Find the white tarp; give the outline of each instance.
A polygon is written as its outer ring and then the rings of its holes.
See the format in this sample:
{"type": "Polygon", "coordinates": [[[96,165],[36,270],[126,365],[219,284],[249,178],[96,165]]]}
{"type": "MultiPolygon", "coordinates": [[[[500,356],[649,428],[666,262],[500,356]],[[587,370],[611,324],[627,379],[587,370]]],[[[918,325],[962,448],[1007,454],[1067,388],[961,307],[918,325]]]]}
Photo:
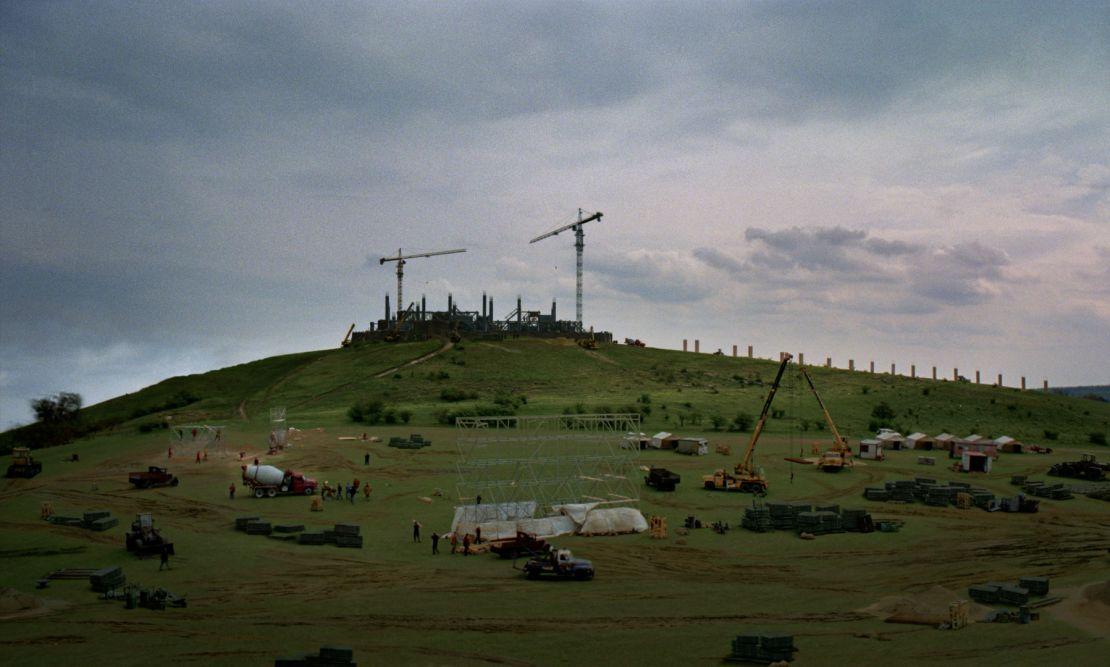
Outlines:
{"type": "Polygon", "coordinates": [[[577,504],[568,504],[552,506],[555,511],[572,519],[576,525],[582,525],[586,520],[587,514],[597,506],[597,503],[579,503],[577,504]]]}
{"type": "Polygon", "coordinates": [[[612,535],[646,531],[648,527],[647,521],[639,511],[633,508],[609,508],[607,509],[593,509],[586,515],[586,521],[578,528],[578,535],[612,535]]]}

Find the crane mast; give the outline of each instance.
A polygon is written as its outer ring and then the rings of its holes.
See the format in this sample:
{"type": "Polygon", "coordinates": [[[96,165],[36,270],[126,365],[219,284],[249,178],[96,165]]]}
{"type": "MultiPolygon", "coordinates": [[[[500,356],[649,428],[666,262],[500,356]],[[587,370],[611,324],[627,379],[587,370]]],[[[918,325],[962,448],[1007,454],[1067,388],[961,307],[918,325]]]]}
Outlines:
{"type": "Polygon", "coordinates": [[[783,353],[779,368],[762,408],[761,412],[741,463],[737,464],[736,469],[737,473],[752,471],[751,462],[755,447],[764,427],[774,398],[780,385],[786,366],[792,358],[791,353],[783,353]]]}
{"type": "Polygon", "coordinates": [[[530,244],[558,234],[569,229],[573,229],[575,233],[576,263],[576,322],[578,331],[582,331],[583,316],[582,297],[584,236],[583,225],[594,220],[600,220],[603,216],[603,212],[596,212],[584,218],[581,207],[578,211],[578,221],[558,228],[532,239],[530,244]]]}
{"type": "Polygon", "coordinates": [[[404,265],[408,259],[419,258],[467,252],[465,249],[456,249],[404,255],[401,254],[401,249],[398,249],[397,256],[385,257],[380,258],[379,263],[381,265],[388,261],[393,261],[397,262],[396,268],[397,284],[397,303],[396,305],[398,314],[404,310],[403,294],[402,290],[403,282],[403,269],[404,265]]]}

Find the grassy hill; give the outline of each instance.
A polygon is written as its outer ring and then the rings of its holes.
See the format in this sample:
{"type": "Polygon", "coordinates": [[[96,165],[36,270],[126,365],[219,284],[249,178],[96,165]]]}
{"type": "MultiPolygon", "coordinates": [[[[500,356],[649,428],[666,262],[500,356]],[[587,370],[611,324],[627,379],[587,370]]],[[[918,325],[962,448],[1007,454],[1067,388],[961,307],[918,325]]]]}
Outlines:
{"type": "MultiPolygon", "coordinates": [[[[729,429],[738,415],[757,416],[778,364],[772,361],[610,345],[589,352],[565,340],[522,339],[500,342],[463,342],[446,350],[439,341],[398,344],[373,344],[275,357],[196,375],[172,378],[150,387],[84,409],[84,419],[102,430],[157,427],[168,415],[177,423],[266,420],[271,407],[286,407],[290,424],[345,423],[349,408],[359,402],[378,401],[414,426],[446,424],[450,414],[476,409],[487,414],[557,414],[565,412],[642,412],[645,431],[711,432],[729,429]],[[430,354],[434,355],[410,366],[406,364],[430,354]]],[[[1025,442],[1051,445],[1085,446],[1110,432],[1110,403],[1037,391],[814,367],[810,372],[840,431],[852,440],[870,436],[878,425],[906,432],[1007,435],[1025,442]]],[[[817,403],[793,366],[785,376],[767,431],[817,438],[826,427],[817,403]]],[[[8,447],[20,437],[19,429],[0,435],[0,447],[8,447]]]]}
{"type": "Polygon", "coordinates": [[[784,633],[795,637],[798,665],[1045,665],[1102,665],[1110,648],[1110,503],[1079,494],[1072,500],[1044,500],[1035,515],[863,500],[863,488],[915,477],[971,483],[1000,496],[1013,496],[1012,474],[1043,479],[1050,464],[1076,458],[1075,447],[1092,448],[1088,434],[1107,432],[1108,404],[1065,396],[816,368],[812,376],[842,431],[853,440],[870,434],[876,405],[892,425],[905,431],[1004,434],[1045,445],[1044,431],[1058,432],[1052,455],[1003,454],[989,474],[955,473],[939,451],[935,466],[919,464],[917,451],[898,451],[835,475],[789,462],[801,441],[828,441],[815,400],[790,368],[757,455],[771,485],[767,499],[867,509],[876,520],[903,523],[899,532],[841,533],[805,540],[789,530],[757,533],[737,528],[753,496],[704,491],[700,476],[733,464],[749,433],[715,431],[714,418],[731,423],[738,413],[757,415],[778,363],[612,345],[590,352],[565,341],[518,340],[493,343],[371,345],[282,356],[160,383],[85,409],[85,418],[103,429],[73,444],[36,452],[45,469],[34,479],[0,479],[0,638],[6,665],[64,664],[92,659],[95,664],[260,665],[327,645],[350,646],[359,665],[718,665],[739,633],[784,633]],[[669,535],[561,536],[551,541],[595,563],[594,581],[526,581],[515,562],[430,552],[429,534],[448,532],[457,505],[473,502],[458,486],[456,436],[444,411],[488,409],[525,415],[636,409],[645,415],[643,430],[701,434],[732,449],[732,455],[684,456],[668,451],[629,452],[636,466],[664,466],[683,476],[674,493],[654,492],[633,475],[642,514],[667,519],[669,535]],[[874,609],[933,607],[944,595],[964,597],[969,585],[1047,576],[1060,603],[1042,609],[1035,623],[975,624],[957,632],[886,622],[874,609]],[[359,479],[374,486],[371,498],[327,503],[316,512],[304,496],[255,499],[241,485],[241,464],[254,459],[335,483],[359,479]],[[151,611],[97,598],[86,580],[54,579],[42,590],[35,583],[51,571],[121,566],[129,584],[163,588],[188,598],[188,608],[151,611]],[[360,526],[363,549],[303,545],[234,530],[235,519],[244,515],[321,532],[341,522],[360,526]],[[124,551],[123,530],[139,512],[149,512],[177,549],[168,571],[124,551]],[[207,461],[196,462],[197,444],[181,443],[170,460],[166,422],[224,424],[226,436],[207,461]],[[103,533],[41,520],[43,502],[65,516],[111,511],[121,525],[103,533]],[[128,485],[127,472],[165,465],[181,480],[179,486],[141,490],[128,485]],[[351,405],[379,400],[402,423],[370,425],[347,417],[351,405]],[[292,446],[268,455],[271,407],[286,407],[292,446]],[[417,451],[387,447],[389,436],[420,432],[434,445],[417,451]],[[727,532],[680,528],[689,516],[731,524],[727,532]],[[410,539],[413,519],[424,524],[423,543],[410,539]]]}

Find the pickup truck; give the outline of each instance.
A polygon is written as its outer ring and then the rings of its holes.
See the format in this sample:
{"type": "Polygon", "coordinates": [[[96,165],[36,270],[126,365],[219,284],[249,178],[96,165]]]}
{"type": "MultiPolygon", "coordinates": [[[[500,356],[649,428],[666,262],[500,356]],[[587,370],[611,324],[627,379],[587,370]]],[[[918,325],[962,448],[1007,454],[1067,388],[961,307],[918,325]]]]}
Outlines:
{"type": "Polygon", "coordinates": [[[569,549],[549,549],[547,553],[530,559],[526,562],[523,568],[525,576],[529,579],[537,579],[542,576],[547,575],[558,578],[572,578],[578,580],[591,580],[594,576],[594,569],[592,563],[588,560],[575,558],[569,549]]]}
{"type": "Polygon", "coordinates": [[[149,466],[147,471],[131,472],[128,479],[129,483],[133,484],[138,488],[143,489],[168,485],[176,487],[179,483],[178,478],[166,470],[168,469],[155,466],[149,466]]]}

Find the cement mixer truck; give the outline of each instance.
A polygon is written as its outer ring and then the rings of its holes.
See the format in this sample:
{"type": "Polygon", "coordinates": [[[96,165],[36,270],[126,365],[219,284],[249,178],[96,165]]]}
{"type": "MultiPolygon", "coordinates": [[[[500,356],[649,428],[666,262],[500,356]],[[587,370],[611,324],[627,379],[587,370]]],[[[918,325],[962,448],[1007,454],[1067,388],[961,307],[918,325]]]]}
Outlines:
{"type": "Polygon", "coordinates": [[[243,483],[250,488],[251,492],[256,498],[273,497],[279,495],[311,495],[315,493],[317,486],[316,480],[304,477],[302,473],[290,470],[285,470],[269,465],[244,465],[242,475],[243,483]]]}

